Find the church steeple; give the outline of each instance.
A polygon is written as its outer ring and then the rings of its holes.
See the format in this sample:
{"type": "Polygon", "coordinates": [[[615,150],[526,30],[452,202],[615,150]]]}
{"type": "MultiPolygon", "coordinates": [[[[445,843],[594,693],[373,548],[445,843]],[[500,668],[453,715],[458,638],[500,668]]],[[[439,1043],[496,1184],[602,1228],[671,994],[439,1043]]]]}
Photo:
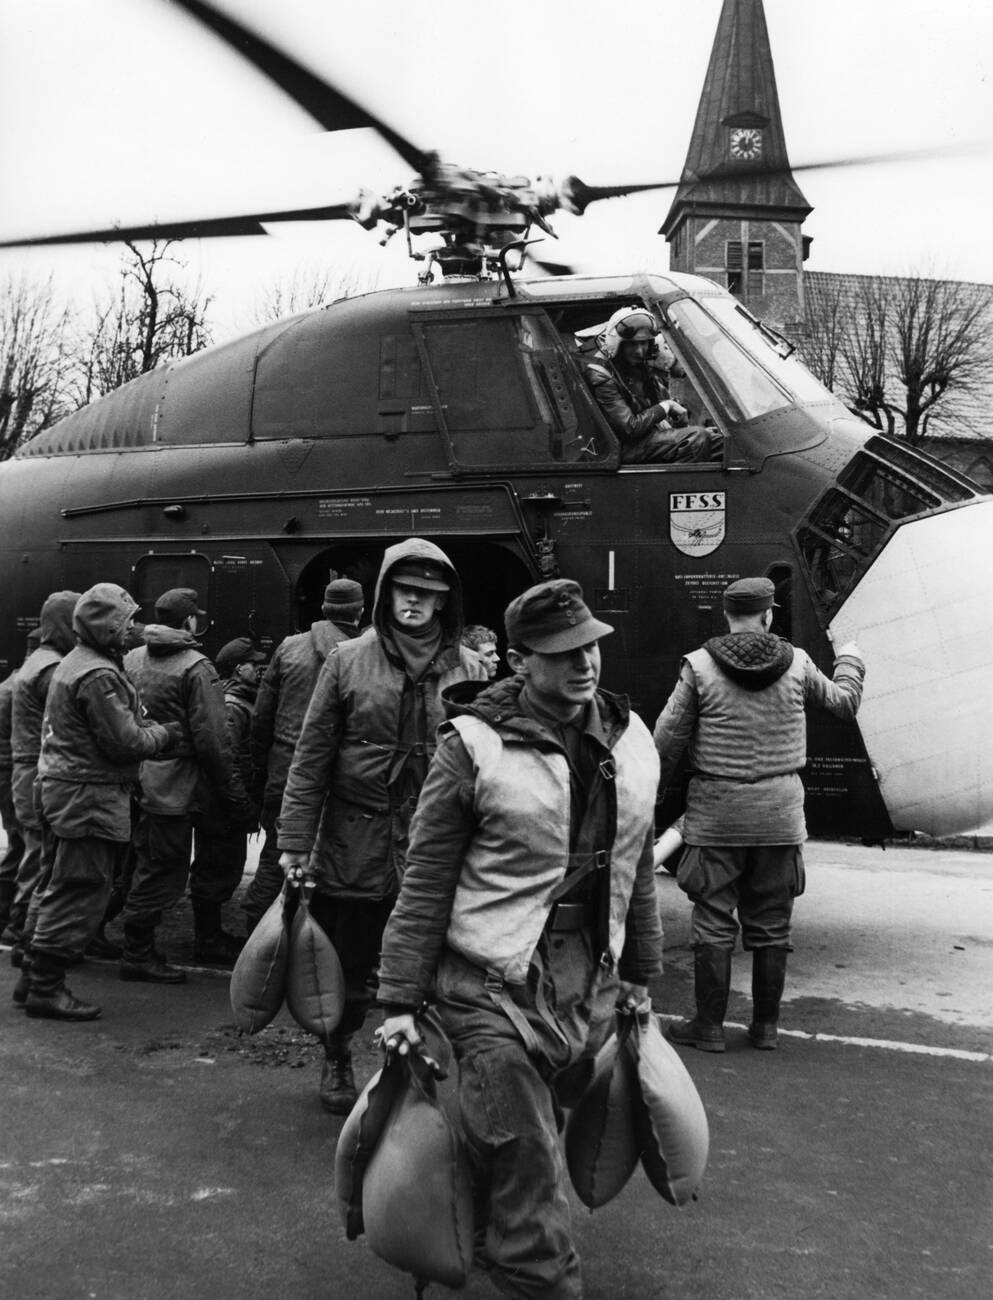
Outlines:
{"type": "Polygon", "coordinates": [[[806,249],[800,227],[811,209],[791,174],[762,0],[724,0],[681,182],[660,232],[669,240],[671,268],[705,275],[725,284],[756,312],[784,326],[802,319],[802,264],[806,249]]]}

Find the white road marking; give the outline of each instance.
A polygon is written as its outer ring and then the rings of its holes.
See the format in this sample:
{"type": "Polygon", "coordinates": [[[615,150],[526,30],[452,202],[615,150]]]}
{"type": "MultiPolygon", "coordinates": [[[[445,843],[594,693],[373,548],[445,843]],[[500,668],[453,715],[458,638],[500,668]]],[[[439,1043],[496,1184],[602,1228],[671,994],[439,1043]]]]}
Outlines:
{"type": "MultiPolygon", "coordinates": [[[[786,1029],[780,1026],[778,1031],[780,1036],[789,1037],[816,1042],[827,1042],[908,1053],[978,1062],[987,1062],[993,1060],[993,1054],[928,1045],[833,1034],[786,1029]]],[[[659,1020],[666,1023],[684,1019],[677,1015],[658,1014],[659,1020]]],[[[725,1029],[746,1030],[747,1026],[742,1023],[725,1021],[725,1029]]]]}

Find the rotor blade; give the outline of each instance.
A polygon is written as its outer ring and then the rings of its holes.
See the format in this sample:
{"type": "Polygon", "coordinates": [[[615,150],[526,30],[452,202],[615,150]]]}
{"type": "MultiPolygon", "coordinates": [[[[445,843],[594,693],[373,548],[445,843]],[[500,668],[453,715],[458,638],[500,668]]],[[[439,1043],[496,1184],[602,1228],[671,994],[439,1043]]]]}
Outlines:
{"type": "Polygon", "coordinates": [[[678,179],[669,179],[646,183],[609,186],[590,186],[575,176],[567,176],[561,187],[563,206],[581,216],[591,202],[652,190],[676,188],[683,184],[694,184],[731,179],[742,180],[823,170],[926,161],[954,156],[978,155],[991,152],[991,141],[977,141],[948,146],[936,146],[833,158],[784,166],[741,162],[700,173],[689,173],[678,179]]]}
{"type": "Polygon", "coordinates": [[[328,131],[372,126],[418,174],[430,173],[436,159],[435,155],[420,149],[366,109],[310,71],[261,36],[204,0],[171,0],[181,9],[211,30],[277,85],[328,131]]]}
{"type": "Polygon", "coordinates": [[[565,263],[549,261],[529,254],[525,260],[538,268],[546,275],[554,277],[576,274],[575,268],[565,263]]]}
{"type": "Polygon", "coordinates": [[[235,236],[266,235],[264,225],[283,222],[352,219],[357,207],[350,204],[338,204],[321,207],[307,208],[228,217],[195,219],[130,226],[116,226],[95,230],[21,239],[0,241],[0,248],[73,244],[95,242],[131,241],[160,239],[173,240],[235,236]]]}

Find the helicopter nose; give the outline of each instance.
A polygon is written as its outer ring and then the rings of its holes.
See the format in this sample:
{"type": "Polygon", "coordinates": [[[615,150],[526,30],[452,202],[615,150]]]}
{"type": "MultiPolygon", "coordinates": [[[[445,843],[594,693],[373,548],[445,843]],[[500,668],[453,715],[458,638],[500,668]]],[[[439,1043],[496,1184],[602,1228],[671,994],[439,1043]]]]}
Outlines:
{"type": "Polygon", "coordinates": [[[993,548],[993,501],[980,501],[906,524],[897,530],[829,624],[835,647],[855,638],[866,659],[865,690],[857,721],[895,829],[942,835],[971,833],[993,826],[993,588],[988,567],[993,548]]]}

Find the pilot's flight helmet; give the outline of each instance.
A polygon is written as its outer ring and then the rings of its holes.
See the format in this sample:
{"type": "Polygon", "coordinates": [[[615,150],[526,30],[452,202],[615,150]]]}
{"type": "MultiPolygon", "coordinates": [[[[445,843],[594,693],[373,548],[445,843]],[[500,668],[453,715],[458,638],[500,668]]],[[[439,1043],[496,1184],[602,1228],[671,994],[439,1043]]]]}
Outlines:
{"type": "Polygon", "coordinates": [[[609,318],[602,340],[602,350],[611,358],[615,357],[622,343],[632,341],[655,341],[659,328],[654,318],[648,310],[635,306],[620,308],[609,318]]]}

